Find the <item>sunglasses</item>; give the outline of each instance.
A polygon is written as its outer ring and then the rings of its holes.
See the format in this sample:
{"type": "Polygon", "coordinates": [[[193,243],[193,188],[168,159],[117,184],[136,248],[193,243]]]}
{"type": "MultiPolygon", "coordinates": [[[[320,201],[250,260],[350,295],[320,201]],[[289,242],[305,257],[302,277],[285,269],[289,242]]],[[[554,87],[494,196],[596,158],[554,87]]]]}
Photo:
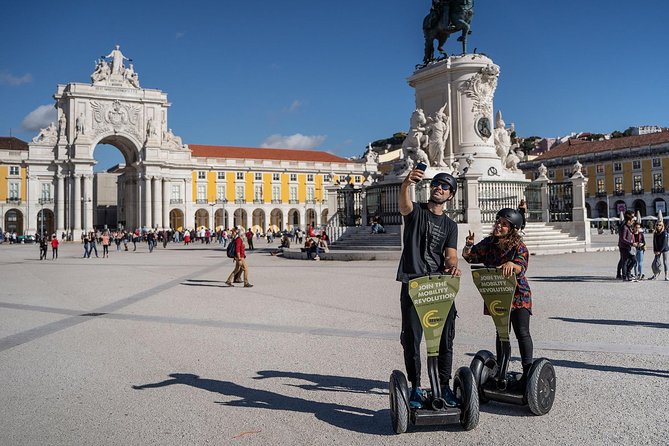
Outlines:
{"type": "Polygon", "coordinates": [[[431,180],[430,186],[434,188],[440,187],[442,190],[446,191],[451,190],[450,184],[446,182],[437,180],[433,180],[432,182],[431,180]]]}

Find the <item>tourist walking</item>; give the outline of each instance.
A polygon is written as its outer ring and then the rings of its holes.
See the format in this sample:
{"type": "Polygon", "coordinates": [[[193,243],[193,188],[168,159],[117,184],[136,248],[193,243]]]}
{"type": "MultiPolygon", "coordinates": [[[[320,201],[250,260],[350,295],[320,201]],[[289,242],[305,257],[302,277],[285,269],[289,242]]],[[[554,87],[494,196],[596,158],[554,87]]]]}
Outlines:
{"type": "Polygon", "coordinates": [[[103,258],[108,258],[109,254],[109,249],[110,239],[109,235],[107,231],[106,231],[102,234],[101,239],[101,241],[103,249],[103,258]]]}
{"type": "Polygon", "coordinates": [[[97,249],[97,237],[95,232],[90,230],[89,235],[89,258],[93,250],[94,252],[95,250],[95,257],[97,258],[99,257],[97,249]]]}
{"type": "MultiPolygon", "coordinates": [[[[404,358],[408,379],[411,384],[410,405],[414,408],[422,408],[426,397],[425,391],[420,388],[421,372],[420,348],[423,330],[408,289],[409,281],[415,278],[432,274],[448,274],[459,276],[457,245],[458,225],[444,213],[445,202],[452,200],[457,190],[457,182],[452,175],[445,173],[438,173],[430,183],[430,197],[428,203],[415,203],[410,200],[410,187],[423,179],[424,171],[413,168],[402,183],[399,196],[399,208],[404,220],[403,250],[401,256],[396,279],[402,283],[400,296],[401,312],[401,330],[400,339],[404,352],[404,358]]],[[[458,402],[449,384],[452,376],[453,342],[455,334],[455,325],[456,309],[454,304],[446,317],[445,326],[441,337],[438,361],[438,370],[439,380],[442,386],[442,395],[448,406],[455,407],[458,402]]]]}
{"type": "Polygon", "coordinates": [[[46,235],[42,235],[39,240],[40,254],[40,260],[46,260],[48,251],[48,243],[46,235]]]}
{"type": "Polygon", "coordinates": [[[58,252],[59,242],[56,234],[53,234],[52,237],[51,241],[52,253],[52,260],[57,259],[58,257],[58,252]]]}
{"type": "Polygon", "coordinates": [[[243,271],[243,275],[244,287],[250,287],[254,286],[248,282],[248,267],[246,263],[246,258],[244,244],[242,238],[242,234],[244,234],[243,228],[240,227],[232,232],[232,238],[231,243],[235,243],[235,255],[234,259],[235,263],[235,267],[225,283],[230,287],[234,286],[232,280],[233,282],[235,276],[239,271],[243,271]]]}
{"type": "Polygon", "coordinates": [[[635,258],[636,262],[634,269],[634,274],[637,280],[643,280],[645,277],[643,273],[643,264],[645,248],[646,243],[642,228],[640,222],[636,222],[633,228],[634,247],[636,248],[635,258]]]}
{"type": "MultiPolygon", "coordinates": [[[[503,276],[508,277],[515,273],[516,277],[516,285],[510,315],[510,320],[516,337],[518,341],[523,372],[521,379],[515,383],[519,390],[524,390],[533,362],[533,343],[530,332],[530,317],[532,313],[532,294],[526,275],[529,259],[529,253],[520,233],[522,226],[522,215],[516,210],[509,208],[498,211],[492,233],[475,245],[475,234],[470,231],[463,249],[463,258],[469,263],[481,263],[487,267],[500,269],[503,276]]],[[[497,357],[501,357],[502,344],[497,333],[496,341],[497,357]]]]}
{"type": "Polygon", "coordinates": [[[249,228],[245,235],[246,235],[249,250],[253,250],[254,248],[253,241],[253,237],[254,235],[251,229],[252,228],[249,228]]]}
{"type": "Polygon", "coordinates": [[[656,225],[653,235],[653,250],[654,254],[653,267],[653,276],[648,279],[653,281],[660,273],[663,265],[664,277],[664,281],[669,281],[669,278],[667,274],[668,269],[667,262],[667,258],[669,250],[669,233],[666,229],[664,223],[661,219],[656,225]]]}
{"type": "Polygon", "coordinates": [[[619,236],[618,244],[620,256],[618,267],[619,274],[615,277],[627,281],[632,281],[632,274],[635,261],[636,263],[635,257],[631,253],[634,243],[634,239],[631,228],[634,223],[635,217],[633,211],[629,210],[625,212],[623,221],[619,228],[618,234],[619,236]]]}

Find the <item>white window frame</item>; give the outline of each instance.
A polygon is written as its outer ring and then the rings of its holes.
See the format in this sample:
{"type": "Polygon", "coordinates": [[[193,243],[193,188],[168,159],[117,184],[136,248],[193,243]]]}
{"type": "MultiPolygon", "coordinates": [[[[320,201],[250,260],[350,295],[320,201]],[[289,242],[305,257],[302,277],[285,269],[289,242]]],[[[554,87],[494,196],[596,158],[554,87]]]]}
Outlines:
{"type": "Polygon", "coordinates": [[[238,200],[245,200],[245,185],[243,184],[237,184],[235,188],[235,199],[238,200]]]}
{"type": "Polygon", "coordinates": [[[51,200],[52,196],[52,191],[51,184],[49,183],[41,183],[40,199],[45,200],[51,200]]]}
{"type": "Polygon", "coordinates": [[[615,192],[622,191],[623,189],[623,177],[621,176],[618,176],[614,177],[614,190],[615,192]]]}
{"type": "Polygon", "coordinates": [[[262,201],[263,199],[263,187],[261,184],[257,184],[255,185],[254,186],[254,201],[262,201]]]}
{"type": "Polygon", "coordinates": [[[313,201],[315,198],[315,188],[312,186],[307,186],[306,191],[306,200],[309,201],[313,201]]]}
{"type": "Polygon", "coordinates": [[[18,166],[9,166],[9,175],[12,176],[19,176],[20,174],[20,167],[18,166]]]}
{"type": "Polygon", "coordinates": [[[263,177],[263,174],[260,172],[255,172],[254,175],[254,181],[262,181],[263,177]]]}
{"type": "Polygon", "coordinates": [[[307,182],[314,182],[314,174],[307,174],[307,182]]]}
{"type": "Polygon", "coordinates": [[[361,183],[361,178],[363,178],[359,175],[354,175],[354,183],[361,183]]]}
{"type": "Polygon", "coordinates": [[[613,171],[616,172],[620,172],[623,170],[621,162],[614,162],[613,165],[613,171]]]}
{"type": "Polygon", "coordinates": [[[290,174],[289,175],[289,181],[292,182],[297,182],[297,175],[296,173],[292,173],[290,174]]]}
{"type": "Polygon", "coordinates": [[[221,171],[217,172],[217,179],[220,180],[225,180],[226,178],[226,172],[219,172],[221,171]]]}
{"type": "Polygon", "coordinates": [[[8,197],[9,198],[14,200],[18,200],[20,196],[20,183],[16,182],[9,182],[8,197]]]}
{"type": "Polygon", "coordinates": [[[172,184],[171,193],[171,199],[174,200],[181,200],[181,186],[178,184],[172,184]]]}
{"type": "Polygon", "coordinates": [[[602,164],[596,164],[596,172],[597,174],[601,174],[605,173],[605,166],[602,164]]]}
{"type": "Polygon", "coordinates": [[[204,171],[198,171],[197,174],[197,178],[198,180],[202,180],[206,179],[206,172],[204,171]]]}
{"type": "Polygon", "coordinates": [[[281,174],[279,173],[273,173],[272,176],[272,181],[276,181],[277,182],[281,180],[281,174]]]}
{"type": "Polygon", "coordinates": [[[660,158],[652,158],[652,167],[655,168],[661,168],[662,166],[662,159],[660,158]]]}
{"type": "Polygon", "coordinates": [[[272,201],[277,201],[281,200],[281,186],[279,185],[273,185],[272,188],[272,201]]]}
{"type": "Polygon", "coordinates": [[[633,160],[632,163],[632,169],[635,170],[640,170],[642,166],[641,160],[633,160]]]}
{"type": "Polygon", "coordinates": [[[236,172],[236,180],[241,181],[245,180],[244,179],[244,172],[236,172]]]}
{"type": "Polygon", "coordinates": [[[225,200],[226,196],[226,189],[225,185],[220,184],[216,186],[216,193],[217,201],[221,201],[225,200]]]}
{"type": "Polygon", "coordinates": [[[290,186],[289,191],[289,199],[293,201],[297,201],[298,199],[298,187],[296,186],[290,186]]]}
{"type": "Polygon", "coordinates": [[[328,174],[324,174],[323,177],[323,182],[325,183],[329,183],[331,180],[331,176],[328,174]]]}
{"type": "Polygon", "coordinates": [[[197,200],[199,201],[208,199],[207,198],[207,188],[206,184],[198,184],[197,187],[197,200]]]}
{"type": "Polygon", "coordinates": [[[605,180],[602,178],[600,178],[596,180],[596,192],[599,193],[605,193],[605,180]]]}

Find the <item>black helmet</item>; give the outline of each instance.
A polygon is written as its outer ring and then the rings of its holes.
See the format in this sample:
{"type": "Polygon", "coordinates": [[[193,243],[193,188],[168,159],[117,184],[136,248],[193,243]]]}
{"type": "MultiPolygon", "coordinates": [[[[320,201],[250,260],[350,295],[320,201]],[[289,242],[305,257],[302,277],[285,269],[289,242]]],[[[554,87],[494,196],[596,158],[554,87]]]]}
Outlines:
{"type": "Polygon", "coordinates": [[[442,172],[434,176],[434,177],[431,181],[430,185],[437,185],[434,183],[445,183],[449,186],[454,196],[457,191],[457,180],[450,174],[442,172]]]}
{"type": "Polygon", "coordinates": [[[503,208],[496,214],[496,219],[502,218],[506,220],[517,230],[521,228],[523,221],[521,214],[517,210],[510,208],[503,208]]]}

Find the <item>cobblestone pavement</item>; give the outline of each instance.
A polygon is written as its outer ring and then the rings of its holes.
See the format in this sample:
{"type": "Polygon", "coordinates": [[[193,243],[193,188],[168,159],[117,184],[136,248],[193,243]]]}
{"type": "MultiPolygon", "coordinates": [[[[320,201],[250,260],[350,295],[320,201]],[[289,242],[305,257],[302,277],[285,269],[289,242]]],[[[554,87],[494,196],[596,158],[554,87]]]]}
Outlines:
{"type": "MultiPolygon", "coordinates": [[[[404,369],[399,339],[399,284],[394,281],[396,262],[322,262],[287,260],[260,250],[249,253],[251,289],[223,285],[233,265],[220,247],[211,245],[171,246],[149,253],[143,244],[134,252],[111,252],[109,258],[83,259],[81,244],[64,243],[58,260],[39,261],[38,246],[0,245],[1,284],[0,291],[0,445],[56,445],[337,444],[348,445],[397,444],[408,445],[443,444],[463,445],[666,444],[669,376],[669,281],[615,282],[616,252],[603,252],[531,257],[529,275],[535,306],[532,327],[536,357],[548,357],[556,367],[558,386],[554,409],[543,417],[532,416],[527,408],[494,403],[481,406],[480,426],[466,433],[458,425],[413,429],[399,436],[392,434],[389,416],[387,382],[392,369],[404,369]]],[[[454,368],[469,364],[473,353],[482,348],[494,350],[494,329],[491,320],[482,314],[482,301],[474,289],[466,264],[457,303],[458,313],[454,368]]],[[[518,371],[517,343],[512,339],[514,358],[511,368],[518,371]]]]}

